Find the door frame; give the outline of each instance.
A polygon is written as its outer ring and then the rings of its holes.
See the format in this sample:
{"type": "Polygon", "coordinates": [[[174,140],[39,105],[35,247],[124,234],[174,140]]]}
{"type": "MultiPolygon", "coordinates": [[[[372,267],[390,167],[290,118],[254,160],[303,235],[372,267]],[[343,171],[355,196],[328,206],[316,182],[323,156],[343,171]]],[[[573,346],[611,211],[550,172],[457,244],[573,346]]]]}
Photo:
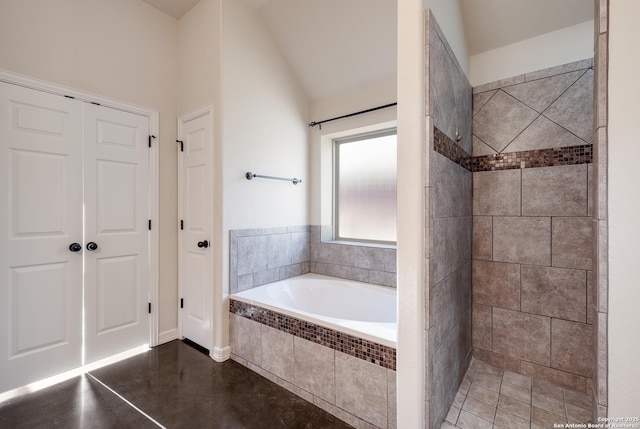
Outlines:
{"type": "Polygon", "coordinates": [[[150,148],[149,169],[149,218],[156,227],[151,229],[149,248],[150,255],[149,300],[152,310],[150,315],[149,334],[149,347],[159,345],[158,327],[159,323],[159,301],[158,297],[159,261],[158,245],[159,241],[159,149],[160,145],[159,128],[159,111],[101,96],[32,77],[0,69],[0,81],[56,95],[64,96],[85,102],[94,103],[106,107],[143,116],[149,118],[149,135],[154,137],[150,148]]]}
{"type": "MultiPolygon", "coordinates": [[[[209,163],[213,169],[214,163],[214,149],[213,145],[214,141],[213,105],[210,104],[190,112],[183,115],[178,118],[178,141],[182,141],[184,136],[184,124],[190,121],[209,114],[209,124],[211,131],[211,139],[209,143],[211,146],[209,163]]],[[[182,276],[181,271],[183,267],[182,253],[183,237],[178,226],[178,305],[185,289],[182,283],[182,276]]],[[[183,172],[182,160],[180,154],[180,146],[178,146],[178,223],[183,215],[182,198],[183,172]]],[[[204,301],[208,311],[212,347],[209,351],[211,357],[213,357],[214,347],[213,334],[214,330],[213,323],[213,282],[208,290],[209,294],[208,299],[204,301]]],[[[214,186],[214,175],[212,170],[210,177],[210,188],[212,193],[212,197],[208,203],[211,216],[210,221],[211,240],[212,242],[216,239],[214,225],[214,200],[213,196],[214,186]]],[[[180,339],[184,339],[183,330],[181,309],[178,307],[178,335],[180,339]]],[[[211,268],[213,270],[215,266],[213,252],[209,252],[211,268]]]]}

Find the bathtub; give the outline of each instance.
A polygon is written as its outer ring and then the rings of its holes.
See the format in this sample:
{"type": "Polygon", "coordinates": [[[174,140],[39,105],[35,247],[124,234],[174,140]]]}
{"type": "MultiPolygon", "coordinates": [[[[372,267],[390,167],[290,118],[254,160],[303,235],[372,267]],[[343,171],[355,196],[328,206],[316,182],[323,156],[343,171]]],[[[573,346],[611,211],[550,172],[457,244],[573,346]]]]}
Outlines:
{"type": "Polygon", "coordinates": [[[396,328],[396,293],[395,289],[354,281],[341,279],[317,274],[306,274],[299,276],[268,284],[230,295],[231,299],[270,310],[384,345],[395,348],[397,335],[396,328]]]}

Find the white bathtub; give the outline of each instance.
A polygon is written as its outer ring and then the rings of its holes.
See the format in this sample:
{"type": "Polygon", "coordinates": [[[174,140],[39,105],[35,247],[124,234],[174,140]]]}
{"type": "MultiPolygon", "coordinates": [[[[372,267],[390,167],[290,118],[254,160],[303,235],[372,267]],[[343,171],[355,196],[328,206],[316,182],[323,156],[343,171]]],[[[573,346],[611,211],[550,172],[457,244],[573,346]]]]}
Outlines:
{"type": "Polygon", "coordinates": [[[230,295],[232,299],[268,309],[394,348],[396,347],[396,304],[397,300],[395,289],[375,285],[316,274],[307,274],[268,284],[230,295]]]}

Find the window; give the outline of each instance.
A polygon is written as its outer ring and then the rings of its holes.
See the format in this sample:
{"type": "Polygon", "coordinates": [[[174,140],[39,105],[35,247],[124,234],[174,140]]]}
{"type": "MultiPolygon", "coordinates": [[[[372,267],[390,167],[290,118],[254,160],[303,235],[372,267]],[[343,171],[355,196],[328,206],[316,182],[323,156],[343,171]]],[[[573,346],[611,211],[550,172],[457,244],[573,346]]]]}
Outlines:
{"type": "Polygon", "coordinates": [[[347,137],[334,140],[334,239],[338,240],[370,242],[388,244],[395,244],[396,240],[397,150],[397,129],[387,129],[387,130],[347,137]]]}

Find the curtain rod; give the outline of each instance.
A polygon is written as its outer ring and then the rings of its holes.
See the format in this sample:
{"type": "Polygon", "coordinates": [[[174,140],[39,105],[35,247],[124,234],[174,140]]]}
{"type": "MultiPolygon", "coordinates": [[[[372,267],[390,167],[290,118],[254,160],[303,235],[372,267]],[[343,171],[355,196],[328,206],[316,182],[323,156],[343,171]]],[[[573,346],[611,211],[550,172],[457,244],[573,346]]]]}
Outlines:
{"type": "Polygon", "coordinates": [[[393,103],[364,110],[357,112],[349,114],[320,121],[314,121],[309,123],[308,126],[311,127],[318,125],[320,130],[323,123],[324,123],[333,121],[350,117],[366,113],[395,106],[397,105],[397,102],[393,103]]]}

